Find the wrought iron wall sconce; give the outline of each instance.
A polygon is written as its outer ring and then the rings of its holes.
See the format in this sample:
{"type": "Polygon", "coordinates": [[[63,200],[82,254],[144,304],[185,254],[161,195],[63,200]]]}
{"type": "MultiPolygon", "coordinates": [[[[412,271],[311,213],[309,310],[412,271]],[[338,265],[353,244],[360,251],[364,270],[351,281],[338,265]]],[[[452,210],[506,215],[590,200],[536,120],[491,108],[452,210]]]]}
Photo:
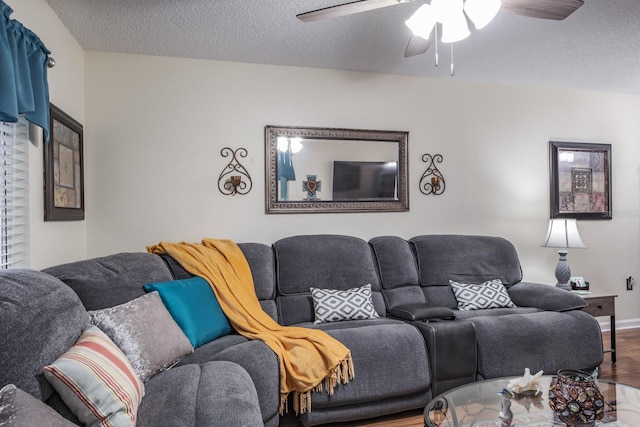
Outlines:
{"type": "Polygon", "coordinates": [[[221,156],[226,157],[233,156],[221,173],[218,179],[218,187],[221,193],[225,195],[235,195],[237,194],[244,195],[250,192],[252,188],[252,180],[247,170],[239,161],[238,157],[246,157],[248,153],[245,148],[240,148],[233,150],[228,147],[224,147],[221,151],[221,156]]]}
{"type": "Polygon", "coordinates": [[[427,163],[427,167],[419,182],[420,191],[426,195],[432,194],[433,195],[440,195],[444,193],[445,189],[445,181],[443,176],[435,164],[436,162],[441,164],[443,160],[443,156],[439,154],[432,155],[428,154],[424,154],[422,157],[422,161],[427,163]]]}

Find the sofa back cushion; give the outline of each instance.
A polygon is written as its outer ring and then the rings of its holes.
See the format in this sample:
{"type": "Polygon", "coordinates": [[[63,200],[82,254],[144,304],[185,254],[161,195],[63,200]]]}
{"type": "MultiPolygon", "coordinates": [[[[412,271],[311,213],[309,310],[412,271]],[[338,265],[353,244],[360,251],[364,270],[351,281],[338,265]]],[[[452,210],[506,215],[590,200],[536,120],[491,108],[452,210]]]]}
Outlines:
{"type": "MultiPolygon", "coordinates": [[[[239,243],[238,245],[243,253],[250,267],[254,283],[256,294],[263,309],[267,314],[275,320],[277,320],[277,312],[275,300],[276,289],[275,282],[275,262],[272,248],[267,245],[259,243],[239,243]]],[[[165,261],[174,279],[185,279],[194,276],[185,270],[177,261],[167,254],[160,255],[165,261]]]]}
{"type": "Polygon", "coordinates": [[[505,286],[509,287],[521,281],[522,277],[522,272],[517,253],[513,245],[504,238],[488,236],[450,235],[423,235],[410,238],[418,266],[420,283],[424,290],[428,303],[457,308],[455,297],[449,284],[449,280],[466,283],[481,283],[499,278],[505,286]]]}
{"type": "Polygon", "coordinates": [[[145,283],[168,281],[174,279],[163,260],[157,255],[141,252],[134,253],[121,253],[93,259],[79,261],[48,268],[43,271],[56,277],[63,281],[77,293],[87,310],[97,310],[122,304],[130,301],[145,294],[143,287],[145,283]]]}
{"type": "Polygon", "coordinates": [[[30,270],[5,270],[0,273],[0,343],[0,386],[11,383],[28,393],[42,400],[47,400],[53,393],[53,389],[42,375],[42,368],[55,360],[75,343],[89,322],[89,317],[78,297],[70,288],[56,278],[44,273],[30,270]]]}
{"type": "Polygon", "coordinates": [[[275,261],[272,247],[261,243],[240,243],[239,246],[248,261],[253,278],[256,294],[264,311],[275,320],[277,320],[277,310],[275,301],[276,289],[275,261]]]}
{"type": "Polygon", "coordinates": [[[277,291],[277,304],[280,324],[289,325],[314,321],[313,302],[309,288],[344,290],[371,284],[373,304],[380,317],[385,315],[385,308],[380,285],[370,247],[366,241],[356,237],[339,235],[300,235],[278,240],[273,245],[276,261],[277,291]]]}
{"type": "Polygon", "coordinates": [[[425,297],[420,285],[416,261],[411,246],[407,240],[396,236],[383,236],[373,238],[369,241],[378,270],[383,293],[388,311],[398,306],[413,303],[425,303],[425,297]]]}

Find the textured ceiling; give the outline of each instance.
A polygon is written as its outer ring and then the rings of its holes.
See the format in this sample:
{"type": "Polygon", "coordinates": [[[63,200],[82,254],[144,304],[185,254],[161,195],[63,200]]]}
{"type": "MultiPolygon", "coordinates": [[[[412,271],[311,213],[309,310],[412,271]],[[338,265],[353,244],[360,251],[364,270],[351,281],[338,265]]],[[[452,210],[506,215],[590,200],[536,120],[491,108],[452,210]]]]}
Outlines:
{"type": "Polygon", "coordinates": [[[403,23],[424,1],[403,4],[340,18],[304,23],[295,18],[296,14],[349,1],[342,0],[48,0],[50,5],[83,48],[89,50],[334,69],[441,78],[640,94],[640,0],[586,0],[584,5],[564,21],[551,21],[517,16],[502,12],[483,30],[473,31],[469,38],[454,44],[455,76],[449,77],[450,45],[440,46],[440,66],[435,67],[433,50],[417,57],[403,58],[410,32],[403,23]]]}

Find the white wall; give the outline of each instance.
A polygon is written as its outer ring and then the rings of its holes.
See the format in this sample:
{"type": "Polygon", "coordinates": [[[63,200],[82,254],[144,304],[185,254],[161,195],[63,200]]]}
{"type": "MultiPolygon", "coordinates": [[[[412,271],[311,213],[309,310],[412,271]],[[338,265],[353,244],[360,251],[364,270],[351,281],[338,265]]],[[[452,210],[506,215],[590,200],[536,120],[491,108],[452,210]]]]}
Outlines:
{"type": "Polygon", "coordinates": [[[366,238],[387,233],[407,237],[424,233],[467,233],[501,235],[513,241],[520,255],[525,280],[554,283],[555,250],[540,247],[548,221],[548,140],[613,143],[613,221],[581,221],[578,226],[589,249],[569,251],[573,274],[587,277],[595,291],[619,293],[618,320],[640,319],[638,290],[624,292],[624,278],[629,275],[640,276],[640,121],[640,97],[478,84],[455,80],[434,80],[309,69],[83,52],[44,0],[8,0],[15,17],[39,35],[54,55],[58,65],[48,73],[52,101],[85,125],[86,222],[44,223],[43,218],[42,179],[42,143],[31,148],[31,263],[34,268],[121,251],[139,251],[160,240],[197,240],[204,236],[270,243],[278,238],[301,233],[344,233],[366,238]],[[264,215],[264,126],[268,124],[399,130],[410,131],[410,211],[405,213],[264,215]],[[253,178],[253,189],[248,196],[222,196],[217,189],[217,178],[228,160],[220,156],[221,147],[246,147],[250,152],[244,163],[253,178]],[[448,185],[444,196],[422,196],[417,182],[425,168],[420,159],[423,153],[442,153],[445,161],[439,165],[448,185]]]}
{"type": "MultiPolygon", "coordinates": [[[[45,0],[4,0],[14,11],[11,17],[16,19],[39,36],[51,52],[56,61],[56,66],[48,71],[48,77],[50,93],[50,101],[81,123],[84,123],[84,52],[77,42],[70,34],[45,0]]],[[[30,209],[31,213],[30,230],[30,266],[37,269],[86,257],[86,221],[58,222],[44,222],[43,169],[43,151],[42,134],[37,127],[31,125],[33,143],[30,150],[30,209]]]]}
{"type": "Polygon", "coordinates": [[[548,143],[549,139],[613,144],[613,221],[581,221],[578,226],[589,249],[569,251],[572,274],[585,276],[595,291],[621,293],[618,303],[618,320],[640,318],[640,290],[624,291],[625,276],[640,275],[640,165],[640,97],[478,84],[455,80],[435,80],[312,69],[86,52],[86,139],[91,146],[87,150],[88,257],[120,251],[139,251],[160,240],[177,241],[212,237],[268,243],[286,236],[304,233],[343,233],[366,238],[388,234],[408,237],[425,233],[467,233],[505,236],[514,243],[520,255],[525,280],[555,284],[556,250],[539,247],[546,233],[549,214],[548,143]],[[410,212],[401,213],[265,215],[264,202],[264,126],[269,124],[336,127],[409,131],[410,212]],[[224,146],[246,148],[250,154],[243,160],[253,179],[253,190],[246,196],[223,196],[217,189],[217,179],[228,160],[219,155],[224,146]],[[418,189],[418,180],[424,170],[421,155],[441,153],[445,160],[439,166],[446,180],[446,192],[441,196],[423,196],[418,189]]]}

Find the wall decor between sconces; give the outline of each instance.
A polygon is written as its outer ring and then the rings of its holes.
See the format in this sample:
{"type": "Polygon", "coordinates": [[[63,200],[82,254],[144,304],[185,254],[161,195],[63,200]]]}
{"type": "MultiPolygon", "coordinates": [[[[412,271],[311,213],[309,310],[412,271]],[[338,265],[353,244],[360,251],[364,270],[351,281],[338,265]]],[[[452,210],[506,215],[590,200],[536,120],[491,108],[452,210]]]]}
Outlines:
{"type": "Polygon", "coordinates": [[[445,189],[445,181],[443,176],[437,167],[435,163],[442,163],[443,159],[443,156],[439,154],[431,155],[427,153],[422,156],[422,161],[426,163],[427,167],[419,182],[420,191],[426,195],[440,195],[444,193],[445,189]]]}
{"type": "Polygon", "coordinates": [[[248,194],[252,188],[252,180],[247,170],[239,161],[239,157],[246,158],[249,152],[244,148],[240,148],[233,150],[228,147],[224,147],[221,151],[221,157],[231,157],[230,161],[222,171],[218,179],[218,187],[221,193],[225,195],[234,195],[238,194],[243,195],[248,194]]]}

